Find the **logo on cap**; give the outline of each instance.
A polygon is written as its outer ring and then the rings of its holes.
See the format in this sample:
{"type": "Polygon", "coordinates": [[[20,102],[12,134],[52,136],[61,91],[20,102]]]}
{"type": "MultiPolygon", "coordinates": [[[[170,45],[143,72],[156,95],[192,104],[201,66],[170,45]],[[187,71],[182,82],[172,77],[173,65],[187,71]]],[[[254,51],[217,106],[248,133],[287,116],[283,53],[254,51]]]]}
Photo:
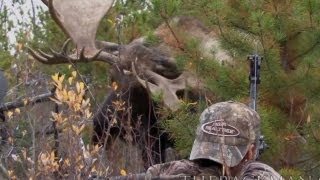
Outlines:
{"type": "Polygon", "coordinates": [[[235,127],[226,123],[223,119],[219,119],[211,122],[206,123],[201,126],[201,130],[206,133],[209,134],[219,136],[237,136],[240,134],[239,130],[235,127]]]}

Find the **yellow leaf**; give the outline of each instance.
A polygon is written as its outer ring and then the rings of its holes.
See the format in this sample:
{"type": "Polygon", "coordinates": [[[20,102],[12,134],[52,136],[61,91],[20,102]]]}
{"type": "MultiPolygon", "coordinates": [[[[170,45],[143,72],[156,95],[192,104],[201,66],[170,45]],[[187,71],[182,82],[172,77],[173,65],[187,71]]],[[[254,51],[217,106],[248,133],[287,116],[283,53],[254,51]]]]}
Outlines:
{"type": "Polygon", "coordinates": [[[80,130],[76,125],[72,125],[72,130],[78,135],[80,130]]]}
{"type": "Polygon", "coordinates": [[[113,27],[115,24],[111,19],[107,19],[108,23],[110,23],[113,27]]]}
{"type": "Polygon", "coordinates": [[[309,114],[307,118],[307,123],[310,123],[311,122],[311,118],[309,114]]]}
{"type": "Polygon", "coordinates": [[[117,90],[118,88],[118,84],[116,82],[112,82],[112,88],[113,90],[117,90]]]}
{"type": "Polygon", "coordinates": [[[68,99],[68,94],[65,88],[62,93],[63,99],[63,101],[67,101],[68,99]]]}
{"type": "Polygon", "coordinates": [[[88,120],[92,115],[92,114],[89,109],[86,109],[85,111],[85,115],[88,120]]]}
{"type": "Polygon", "coordinates": [[[16,108],[15,111],[17,114],[20,114],[20,109],[18,108],[16,108]]]}
{"type": "Polygon", "coordinates": [[[78,81],[76,84],[76,88],[77,92],[80,92],[80,86],[78,81]]]}
{"type": "Polygon", "coordinates": [[[24,159],[28,158],[27,157],[27,154],[26,149],[23,148],[21,151],[24,159]]]}
{"type": "Polygon", "coordinates": [[[62,90],[63,88],[62,84],[60,82],[58,85],[58,89],[62,90]]]}
{"type": "Polygon", "coordinates": [[[89,105],[90,99],[89,98],[85,99],[87,100],[83,99],[81,104],[82,104],[81,108],[85,108],[86,107],[89,105]]]}
{"type": "Polygon", "coordinates": [[[62,102],[64,102],[63,95],[63,90],[61,90],[57,89],[55,94],[55,98],[59,101],[62,102]]]}
{"type": "Polygon", "coordinates": [[[22,136],[24,137],[26,135],[27,131],[25,130],[22,131],[22,136]]]}
{"type": "Polygon", "coordinates": [[[96,170],[95,166],[93,166],[93,169],[92,167],[91,172],[93,172],[93,173],[98,171],[96,170]]]}
{"type": "Polygon", "coordinates": [[[84,83],[82,82],[80,82],[80,87],[81,91],[84,90],[84,83]]]}
{"type": "Polygon", "coordinates": [[[65,75],[63,75],[59,77],[59,82],[62,83],[65,77],[65,75]]]}
{"type": "Polygon", "coordinates": [[[29,100],[25,99],[23,101],[25,107],[27,105],[28,101],[29,100]]]}
{"type": "Polygon", "coordinates": [[[68,69],[71,69],[72,65],[68,65],[68,69]]]}
{"type": "Polygon", "coordinates": [[[74,96],[76,96],[74,91],[68,91],[68,98],[70,102],[74,102],[76,97],[74,96]]]}
{"type": "Polygon", "coordinates": [[[65,159],[64,161],[64,165],[68,166],[68,168],[71,164],[69,159],[65,159]]]}
{"type": "Polygon", "coordinates": [[[192,103],[188,103],[187,105],[197,105],[197,102],[190,102],[192,103]]]}
{"type": "Polygon", "coordinates": [[[81,133],[85,127],[85,124],[82,124],[79,130],[80,130],[81,133]]]}
{"type": "Polygon", "coordinates": [[[83,123],[82,125],[79,129],[79,127],[75,125],[72,125],[72,129],[76,134],[77,135],[78,135],[82,132],[85,127],[85,126],[83,123]]]}
{"type": "Polygon", "coordinates": [[[50,97],[49,99],[60,105],[63,103],[58,100],[50,97]]]}
{"type": "Polygon", "coordinates": [[[73,77],[69,77],[68,80],[68,81],[71,86],[73,79],[73,77]]]}
{"type": "Polygon", "coordinates": [[[79,103],[75,103],[73,106],[74,111],[80,111],[81,109],[81,105],[79,103]]]}
{"type": "Polygon", "coordinates": [[[53,112],[51,112],[51,114],[54,120],[55,121],[60,124],[61,122],[62,124],[65,120],[64,118],[63,120],[62,113],[58,113],[60,114],[53,112]]]}
{"type": "Polygon", "coordinates": [[[120,173],[122,176],[126,176],[127,174],[125,170],[123,168],[120,172],[120,173]]]}
{"type": "Polygon", "coordinates": [[[59,73],[55,73],[55,74],[51,76],[54,82],[57,83],[59,82],[59,73]]]}
{"type": "Polygon", "coordinates": [[[95,154],[98,153],[102,146],[99,146],[98,144],[94,146],[92,152],[91,150],[91,154],[95,154]]]}
{"type": "Polygon", "coordinates": [[[78,83],[77,81],[76,86],[77,92],[80,93],[84,90],[84,83],[82,82],[78,83]]]}
{"type": "Polygon", "coordinates": [[[53,150],[50,155],[50,158],[52,162],[55,160],[55,154],[53,150]]]}
{"type": "Polygon", "coordinates": [[[9,176],[10,177],[14,176],[14,171],[13,170],[9,170],[7,171],[9,176]]]}
{"type": "Polygon", "coordinates": [[[13,112],[12,111],[8,111],[7,114],[8,118],[11,118],[13,114],[13,112]]]}
{"type": "Polygon", "coordinates": [[[75,71],[72,72],[72,77],[76,78],[75,77],[77,76],[77,72],[75,71]]]}

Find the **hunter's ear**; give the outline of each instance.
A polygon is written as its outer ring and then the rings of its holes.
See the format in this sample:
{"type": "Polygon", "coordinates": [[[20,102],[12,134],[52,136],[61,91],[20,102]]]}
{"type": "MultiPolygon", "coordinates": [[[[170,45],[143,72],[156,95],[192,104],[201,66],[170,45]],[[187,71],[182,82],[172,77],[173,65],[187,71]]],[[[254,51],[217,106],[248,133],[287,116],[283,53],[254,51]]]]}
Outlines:
{"type": "Polygon", "coordinates": [[[256,148],[254,144],[251,144],[245,157],[246,160],[254,160],[255,154],[256,150],[255,152],[255,148],[256,148]]]}

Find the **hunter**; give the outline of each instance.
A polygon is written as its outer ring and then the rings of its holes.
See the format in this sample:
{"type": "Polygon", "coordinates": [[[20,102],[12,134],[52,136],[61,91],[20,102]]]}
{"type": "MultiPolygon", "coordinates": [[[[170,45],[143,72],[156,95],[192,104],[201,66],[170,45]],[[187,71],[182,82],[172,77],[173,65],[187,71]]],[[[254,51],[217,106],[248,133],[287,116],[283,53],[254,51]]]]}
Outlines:
{"type": "Polygon", "coordinates": [[[200,117],[200,123],[197,128],[196,133],[196,137],[191,152],[189,160],[180,160],[151,166],[146,173],[140,174],[135,174],[126,176],[110,177],[109,179],[171,179],[221,179],[242,179],[249,180],[253,179],[266,180],[277,180],[282,178],[274,169],[267,165],[257,161],[260,133],[260,117],[256,112],[244,104],[231,101],[214,104],[203,111],[200,117]]]}

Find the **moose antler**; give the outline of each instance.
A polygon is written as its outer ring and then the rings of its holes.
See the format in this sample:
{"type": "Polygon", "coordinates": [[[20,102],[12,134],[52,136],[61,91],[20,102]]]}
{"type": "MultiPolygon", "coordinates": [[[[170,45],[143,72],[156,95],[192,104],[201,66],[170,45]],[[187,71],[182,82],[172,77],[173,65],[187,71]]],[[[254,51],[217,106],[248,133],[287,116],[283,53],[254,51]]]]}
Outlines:
{"type": "Polygon", "coordinates": [[[70,39],[68,39],[64,44],[61,49],[59,53],[51,49],[52,54],[48,54],[40,50],[36,51],[28,47],[28,49],[31,55],[37,60],[42,63],[47,64],[55,64],[70,63],[83,62],[98,61],[102,61],[110,64],[114,64],[116,61],[118,57],[112,54],[100,50],[93,55],[89,56],[88,53],[89,52],[85,53],[86,52],[85,48],[82,48],[79,53],[68,55],[67,49],[69,42],[70,44],[70,39]]]}
{"type": "MultiPolygon", "coordinates": [[[[180,103],[177,92],[188,87],[195,88],[199,88],[199,84],[191,74],[184,72],[176,79],[169,79],[172,75],[172,70],[176,70],[176,65],[173,59],[168,58],[164,58],[156,56],[152,50],[144,46],[136,40],[128,45],[124,45],[120,48],[118,44],[107,42],[96,42],[95,39],[98,26],[102,18],[108,11],[115,0],[42,0],[49,8],[50,14],[56,22],[72,40],[76,45],[77,49],[77,53],[69,55],[67,51],[70,40],[66,41],[59,52],[51,50],[51,54],[45,53],[39,50],[37,51],[30,49],[30,54],[37,60],[46,64],[55,64],[80,62],[101,61],[111,64],[118,63],[123,66],[124,70],[130,70],[130,61],[132,62],[135,57],[139,58],[139,71],[142,72],[140,67],[149,67],[143,72],[143,76],[138,76],[133,62],[132,69],[135,78],[141,85],[150,90],[152,94],[163,93],[163,98],[164,104],[172,110],[177,110],[180,103]],[[123,61],[119,62],[119,54],[114,54],[120,51],[123,61]],[[157,65],[149,65],[150,61],[157,65]],[[149,56],[146,57],[146,52],[149,56]],[[158,74],[158,71],[163,72],[158,74]],[[125,65],[127,61],[129,64],[125,65]]],[[[175,71],[173,74],[180,74],[175,71]]]]}
{"type": "Polygon", "coordinates": [[[144,71],[144,75],[151,81],[141,79],[138,75],[134,63],[132,63],[132,70],[133,74],[139,82],[142,85],[146,88],[149,89],[152,94],[157,94],[162,93],[163,97],[163,101],[165,105],[173,111],[176,111],[179,107],[180,101],[177,95],[177,91],[186,89],[187,87],[196,88],[203,85],[193,77],[191,74],[187,72],[183,72],[180,76],[175,79],[168,79],[152,71],[148,70],[144,71]]]}
{"type": "Polygon", "coordinates": [[[52,17],[55,21],[73,41],[76,45],[78,54],[67,55],[67,48],[69,41],[65,42],[60,52],[56,52],[51,50],[52,55],[47,54],[41,51],[35,51],[29,48],[31,55],[37,60],[43,63],[48,64],[57,64],[73,62],[85,62],[97,60],[98,61],[103,61],[111,64],[115,63],[117,58],[115,55],[105,52],[100,51],[96,48],[95,41],[96,33],[100,22],[104,15],[108,12],[114,1],[114,0],[43,0],[44,3],[49,7],[49,11],[52,17]]]}

